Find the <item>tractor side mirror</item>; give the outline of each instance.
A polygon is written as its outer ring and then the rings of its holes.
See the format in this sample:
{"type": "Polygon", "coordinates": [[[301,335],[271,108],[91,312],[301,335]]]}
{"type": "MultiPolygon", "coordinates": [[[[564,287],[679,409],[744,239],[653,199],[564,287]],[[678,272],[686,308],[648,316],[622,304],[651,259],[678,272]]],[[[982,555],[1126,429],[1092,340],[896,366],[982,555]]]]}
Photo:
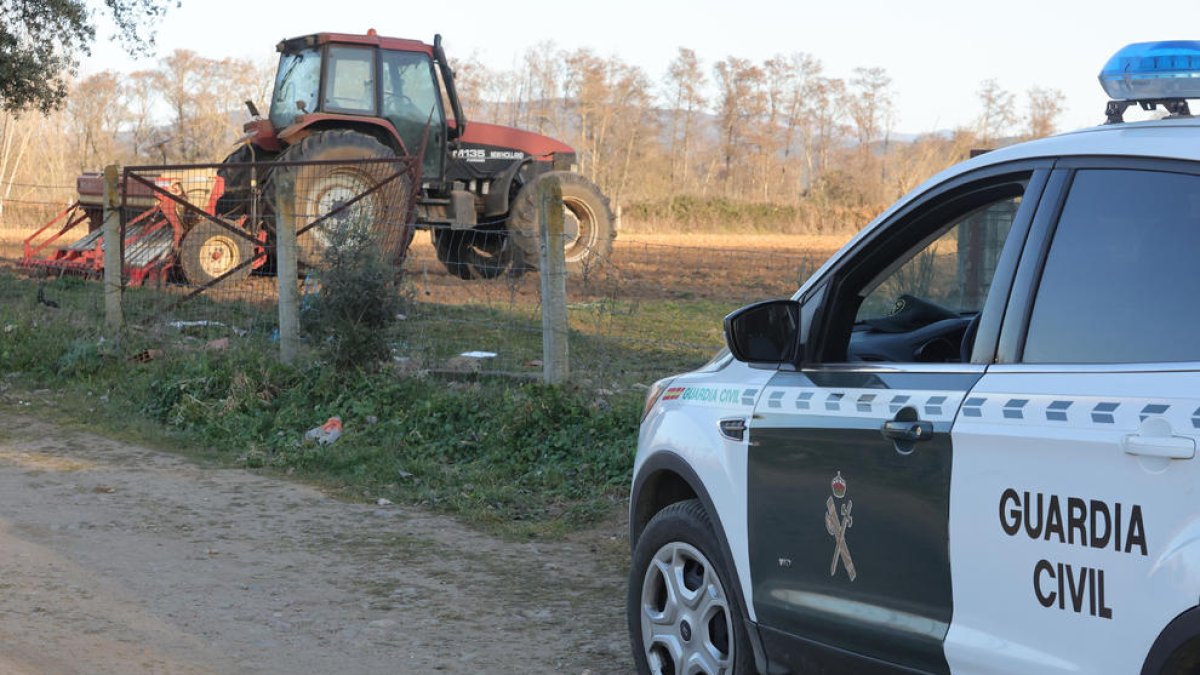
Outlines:
{"type": "Polygon", "coordinates": [[[788,299],[780,299],[761,302],[737,310],[726,317],[724,322],[726,342],[735,359],[752,364],[777,365],[794,362],[799,351],[800,321],[800,307],[798,302],[788,299]]]}

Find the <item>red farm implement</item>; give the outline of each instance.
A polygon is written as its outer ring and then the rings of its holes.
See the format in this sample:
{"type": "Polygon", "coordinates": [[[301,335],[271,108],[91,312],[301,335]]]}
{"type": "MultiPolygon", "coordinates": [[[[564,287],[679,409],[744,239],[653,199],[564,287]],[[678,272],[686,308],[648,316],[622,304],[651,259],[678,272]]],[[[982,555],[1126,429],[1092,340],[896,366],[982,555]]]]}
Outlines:
{"type": "MultiPolygon", "coordinates": [[[[217,216],[217,205],[224,192],[224,180],[214,168],[200,167],[174,171],[130,168],[126,170],[120,185],[124,275],[129,285],[166,281],[175,272],[192,284],[204,284],[263,265],[266,258],[260,245],[263,236],[255,236],[243,229],[245,216],[231,221],[217,216]]],[[[78,199],[24,241],[22,267],[97,278],[103,274],[105,241],[103,230],[104,175],[90,172],[77,178],[78,199]],[[73,242],[67,236],[86,227],[86,234],[73,242]]]]}

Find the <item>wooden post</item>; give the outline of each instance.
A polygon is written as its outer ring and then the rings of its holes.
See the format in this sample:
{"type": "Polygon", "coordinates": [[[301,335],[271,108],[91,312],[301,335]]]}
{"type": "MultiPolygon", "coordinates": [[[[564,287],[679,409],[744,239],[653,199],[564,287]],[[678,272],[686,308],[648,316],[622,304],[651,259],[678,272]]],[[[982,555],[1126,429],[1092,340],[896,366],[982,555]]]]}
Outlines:
{"type": "Polygon", "coordinates": [[[114,339],[118,337],[123,324],[122,296],[123,260],[123,238],[121,230],[120,215],[121,198],[119,185],[121,172],[120,165],[113,164],[105,167],[104,172],[103,231],[104,253],[104,266],[103,270],[106,328],[114,339]]]}
{"type": "Polygon", "coordinates": [[[565,382],[569,375],[568,325],[566,293],[567,272],[565,263],[562,189],[559,179],[551,177],[543,180],[539,196],[539,226],[540,234],[539,259],[543,339],[543,379],[546,384],[560,384],[565,382]]]}
{"type": "MultiPolygon", "coordinates": [[[[283,363],[290,364],[295,360],[299,346],[299,294],[297,286],[298,274],[298,258],[296,232],[296,218],[289,212],[294,209],[286,208],[276,211],[276,245],[278,296],[280,358],[283,363]]],[[[276,195],[290,194],[293,188],[294,178],[288,171],[276,171],[276,195]]],[[[277,199],[277,203],[283,203],[287,200],[277,199]]]]}

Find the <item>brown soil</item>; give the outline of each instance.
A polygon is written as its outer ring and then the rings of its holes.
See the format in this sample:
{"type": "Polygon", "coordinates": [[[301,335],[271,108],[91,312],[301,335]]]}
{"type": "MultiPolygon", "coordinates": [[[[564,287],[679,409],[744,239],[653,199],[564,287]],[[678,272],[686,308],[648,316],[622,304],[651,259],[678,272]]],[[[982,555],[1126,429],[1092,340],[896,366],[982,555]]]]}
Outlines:
{"type": "Polygon", "coordinates": [[[512,542],[489,537],[448,518],[405,507],[336,501],[312,488],[242,470],[206,468],[172,455],[35,420],[17,397],[0,394],[0,672],[20,674],[115,673],[621,673],[630,671],[623,607],[627,550],[620,521],[561,542],[512,542]]]}
{"type": "MultiPolygon", "coordinates": [[[[635,301],[663,299],[711,298],[717,300],[751,300],[774,295],[789,295],[801,281],[844,243],[845,237],[817,235],[734,235],[677,233],[673,234],[640,234],[618,237],[612,259],[591,269],[585,279],[573,278],[568,286],[572,302],[606,299],[635,301]]],[[[537,304],[538,275],[465,281],[449,274],[436,258],[427,232],[419,232],[412,243],[406,268],[418,300],[451,304],[537,304]]],[[[208,292],[213,297],[268,300],[274,298],[274,278],[254,277],[232,289],[208,292]]],[[[0,259],[20,256],[18,233],[0,231],[0,249],[0,259]]]]}
{"type": "MultiPolygon", "coordinates": [[[[655,234],[618,237],[611,261],[596,266],[583,278],[572,278],[567,285],[571,303],[600,300],[637,301],[706,298],[716,300],[748,301],[791,294],[801,282],[845,242],[847,237],[784,235],[655,234]]],[[[435,257],[427,233],[418,233],[409,252],[409,277],[420,300],[453,304],[478,303],[487,304],[512,303],[536,304],[538,294],[538,275],[528,274],[518,278],[464,281],[449,275],[435,257]]]]}

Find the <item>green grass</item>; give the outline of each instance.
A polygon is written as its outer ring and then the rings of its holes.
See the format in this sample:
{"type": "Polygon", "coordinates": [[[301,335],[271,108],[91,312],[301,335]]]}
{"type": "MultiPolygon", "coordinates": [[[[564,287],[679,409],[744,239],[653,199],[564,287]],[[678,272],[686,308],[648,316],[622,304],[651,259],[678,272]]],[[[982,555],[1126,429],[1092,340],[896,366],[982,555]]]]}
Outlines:
{"type": "MultiPolygon", "coordinates": [[[[629,483],[644,385],[669,373],[694,367],[709,358],[720,341],[720,317],[733,307],[707,301],[579,304],[570,308],[573,384],[549,388],[532,380],[538,371],[527,363],[541,357],[540,320],[531,311],[410,304],[392,336],[396,352],[410,359],[400,367],[338,369],[321,362],[310,344],[296,367],[279,364],[267,311],[242,303],[185,306],[191,316],[218,316],[231,325],[251,328],[241,337],[214,326],[181,331],[163,327],[175,315],[147,312],[118,340],[102,339],[101,284],[66,279],[31,281],[0,271],[0,370],[10,385],[27,390],[50,388],[59,394],[54,411],[22,408],[24,412],[57,416],[98,432],[187,453],[217,463],[297,476],[350,499],[425,505],[511,536],[552,536],[589,524],[623,506],[629,483]],[[475,372],[451,373],[442,366],[464,349],[493,349],[502,368],[527,375],[526,379],[475,372]],[[346,432],[335,444],[323,447],[304,442],[304,432],[335,415],[341,416],[346,432]],[[35,302],[38,284],[61,307],[53,309],[35,302]],[[230,336],[229,349],[206,349],[209,339],[230,336]]],[[[162,297],[138,290],[143,306],[161,306],[162,297]]]]}

